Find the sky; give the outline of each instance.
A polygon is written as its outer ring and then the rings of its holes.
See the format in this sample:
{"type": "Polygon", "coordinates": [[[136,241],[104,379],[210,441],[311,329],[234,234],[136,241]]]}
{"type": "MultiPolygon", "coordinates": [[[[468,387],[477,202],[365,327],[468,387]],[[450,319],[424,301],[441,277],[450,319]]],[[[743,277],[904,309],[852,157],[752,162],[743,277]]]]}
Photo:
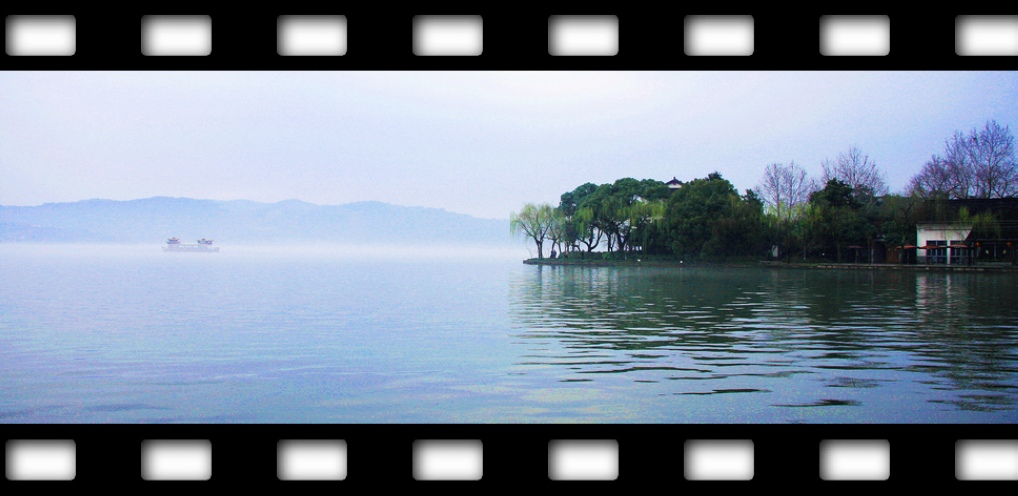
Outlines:
{"type": "Polygon", "coordinates": [[[795,162],[817,178],[823,162],[855,146],[877,163],[892,192],[902,191],[931,155],[943,153],[944,143],[955,131],[968,131],[992,119],[1018,133],[1018,72],[393,72],[46,72],[0,72],[0,205],[26,206],[97,198],[125,200],[162,196],[271,202],[294,199],[330,206],[365,200],[437,208],[478,217],[504,219],[528,202],[557,204],[561,194],[587,182],[608,183],[624,177],[688,181],[718,171],[741,191],[758,185],[767,164],[795,162]]]}

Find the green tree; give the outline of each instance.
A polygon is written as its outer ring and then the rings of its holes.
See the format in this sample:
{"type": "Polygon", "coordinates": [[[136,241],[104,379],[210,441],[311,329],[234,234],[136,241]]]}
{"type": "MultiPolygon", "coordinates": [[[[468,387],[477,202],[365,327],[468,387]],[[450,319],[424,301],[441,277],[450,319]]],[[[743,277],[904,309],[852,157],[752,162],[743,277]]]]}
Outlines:
{"type": "Polygon", "coordinates": [[[661,226],[665,215],[666,207],[664,200],[658,199],[656,200],[641,200],[623,210],[627,225],[630,226],[626,239],[626,245],[631,254],[638,247],[646,252],[648,246],[658,243],[662,232],[661,226]]]}
{"type": "Polygon", "coordinates": [[[607,241],[608,251],[626,255],[649,243],[658,242],[662,230],[657,226],[663,218],[664,204],[671,191],[664,182],[651,179],[638,180],[631,178],[622,178],[613,183],[598,185],[586,183],[562,195],[559,208],[564,217],[565,234],[561,237],[570,244],[581,243],[586,246],[588,253],[594,250],[602,240],[607,241]]]}
{"type": "Polygon", "coordinates": [[[588,182],[576,188],[572,191],[561,195],[559,209],[565,217],[566,226],[566,233],[565,238],[570,246],[574,245],[578,242],[586,245],[588,254],[598,246],[603,235],[594,222],[592,209],[583,206],[586,199],[598,189],[597,185],[588,182]]]}
{"type": "Polygon", "coordinates": [[[558,253],[562,253],[562,247],[564,243],[567,247],[572,244],[569,238],[571,234],[568,228],[567,219],[560,208],[553,208],[549,220],[549,228],[547,233],[547,237],[552,243],[552,247],[553,251],[557,249],[558,253]]]}
{"type": "Polygon", "coordinates": [[[517,236],[521,234],[535,241],[538,253],[538,258],[543,259],[543,245],[552,223],[553,213],[552,207],[547,203],[539,205],[531,203],[526,203],[519,213],[513,212],[510,215],[510,228],[512,236],[517,236]]]}
{"type": "Polygon", "coordinates": [[[915,194],[906,196],[898,195],[887,195],[881,199],[878,216],[881,221],[881,232],[889,246],[897,246],[916,243],[916,226],[922,202],[921,198],[915,194]]]}
{"type": "Polygon", "coordinates": [[[664,220],[668,200],[671,194],[671,190],[664,182],[652,179],[645,179],[640,181],[638,194],[634,201],[624,213],[628,218],[632,228],[627,245],[631,252],[637,248],[643,251],[665,252],[667,244],[664,220]]]}
{"type": "Polygon", "coordinates": [[[627,178],[618,180],[613,184],[603,184],[585,198],[581,204],[582,218],[594,228],[604,235],[609,253],[619,246],[620,242],[624,243],[625,229],[622,224],[626,221],[622,218],[622,209],[628,206],[626,197],[631,194],[635,180],[627,178]]]}
{"type": "Polygon", "coordinates": [[[608,252],[612,252],[616,242],[616,223],[615,214],[617,207],[614,195],[616,188],[611,184],[601,184],[596,190],[586,197],[581,205],[584,217],[591,225],[605,236],[608,252]]]}
{"type": "Polygon", "coordinates": [[[811,194],[809,202],[815,207],[809,211],[813,217],[809,220],[814,246],[821,248],[826,253],[835,254],[835,261],[842,262],[843,248],[855,244],[867,244],[867,235],[872,236],[872,226],[868,223],[852,186],[838,179],[829,179],[824,188],[811,194]]]}
{"type": "Polygon", "coordinates": [[[704,256],[712,258],[742,257],[760,255],[765,250],[768,239],[763,213],[763,203],[752,190],[748,190],[743,197],[729,197],[729,206],[726,212],[719,218],[715,220],[711,228],[711,237],[704,246],[704,256]]]}
{"type": "Polygon", "coordinates": [[[622,178],[611,184],[602,185],[584,201],[583,207],[589,209],[594,225],[605,234],[609,252],[615,251],[625,256],[633,252],[637,244],[644,241],[645,233],[648,238],[654,231],[647,227],[663,218],[664,200],[670,193],[664,182],[648,179],[640,181],[632,178],[622,178]]]}
{"type": "Polygon", "coordinates": [[[754,193],[749,192],[741,198],[732,184],[715,171],[703,179],[696,179],[686,184],[669,198],[665,218],[672,252],[679,258],[688,259],[754,255],[759,253],[766,240],[763,221],[763,204],[754,193]]]}

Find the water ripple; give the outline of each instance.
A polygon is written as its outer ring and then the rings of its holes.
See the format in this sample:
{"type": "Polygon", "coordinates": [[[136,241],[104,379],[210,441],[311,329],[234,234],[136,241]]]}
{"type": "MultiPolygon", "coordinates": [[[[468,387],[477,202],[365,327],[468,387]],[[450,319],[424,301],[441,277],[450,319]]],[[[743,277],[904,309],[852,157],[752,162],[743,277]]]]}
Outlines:
{"type": "MultiPolygon", "coordinates": [[[[872,405],[875,413],[897,406],[886,398],[920,391],[928,404],[953,406],[960,411],[1009,409],[1012,421],[1018,390],[1018,312],[1006,295],[1018,292],[1018,277],[974,274],[850,273],[856,271],[789,271],[738,269],[677,269],[603,268],[596,269],[523,272],[510,286],[510,326],[516,343],[539,339],[547,347],[539,353],[527,353],[531,363],[552,367],[546,372],[568,378],[574,374],[606,377],[639,376],[638,385],[659,388],[660,381],[705,381],[724,385],[707,392],[684,392],[672,394],[700,396],[736,392],[780,392],[794,395],[834,388],[852,392],[860,397],[782,402],[769,406],[787,408],[872,405]],[[593,349],[606,353],[596,361],[565,361],[568,351],[593,349]]],[[[932,409],[926,420],[938,418],[932,409]]]]}

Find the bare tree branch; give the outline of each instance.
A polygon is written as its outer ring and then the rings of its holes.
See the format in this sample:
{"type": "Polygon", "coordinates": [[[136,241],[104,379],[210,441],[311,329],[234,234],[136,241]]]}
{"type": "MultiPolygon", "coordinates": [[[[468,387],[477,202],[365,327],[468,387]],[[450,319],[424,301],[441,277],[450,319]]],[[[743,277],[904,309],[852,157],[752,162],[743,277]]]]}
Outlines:
{"type": "Polygon", "coordinates": [[[761,198],[770,210],[783,220],[789,220],[793,217],[793,213],[797,211],[796,207],[807,202],[811,192],[817,189],[815,183],[809,179],[806,171],[791,161],[788,165],[776,163],[768,164],[763,177],[757,188],[761,198]]]}
{"type": "Polygon", "coordinates": [[[1018,166],[1013,135],[1008,126],[1002,127],[991,119],[981,130],[973,129],[968,135],[958,132],[946,143],[944,157],[934,155],[910,181],[910,191],[925,197],[938,197],[952,199],[977,198],[1002,198],[1018,196],[1018,166]]]}
{"type": "Polygon", "coordinates": [[[975,196],[981,198],[1002,198],[1015,196],[1018,191],[1018,169],[1016,165],[1014,137],[1010,132],[1009,127],[1002,127],[994,121],[988,121],[983,128],[977,132],[974,128],[966,142],[969,158],[972,166],[975,185],[975,196]]]}
{"type": "Polygon", "coordinates": [[[825,184],[831,179],[837,179],[852,187],[854,197],[861,202],[865,203],[878,196],[887,195],[888,189],[884,177],[877,167],[876,163],[872,161],[856,147],[852,145],[846,153],[840,153],[836,161],[825,160],[822,164],[823,172],[821,183],[825,184]]]}

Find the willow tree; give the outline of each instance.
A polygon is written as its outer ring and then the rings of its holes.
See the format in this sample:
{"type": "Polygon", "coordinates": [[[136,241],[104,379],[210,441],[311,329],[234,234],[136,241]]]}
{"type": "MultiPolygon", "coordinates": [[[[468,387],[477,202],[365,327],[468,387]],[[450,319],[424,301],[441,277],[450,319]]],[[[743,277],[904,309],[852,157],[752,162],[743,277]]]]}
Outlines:
{"type": "Polygon", "coordinates": [[[563,253],[563,244],[567,248],[572,245],[576,234],[570,229],[566,218],[561,209],[553,207],[549,221],[549,228],[547,232],[547,239],[551,241],[552,245],[553,255],[554,257],[554,251],[557,247],[559,253],[563,253]]]}
{"type": "Polygon", "coordinates": [[[663,220],[666,210],[666,204],[664,200],[657,200],[649,201],[641,199],[633,204],[623,209],[622,214],[626,220],[625,245],[630,253],[638,246],[645,251],[655,230],[663,220]]]}
{"type": "Polygon", "coordinates": [[[603,233],[595,222],[594,213],[593,208],[585,207],[578,210],[573,220],[573,226],[577,233],[577,240],[582,243],[587,247],[587,252],[590,253],[598,246],[603,236],[603,233]]]}
{"type": "Polygon", "coordinates": [[[543,244],[552,225],[553,217],[553,208],[547,203],[539,205],[527,202],[519,213],[513,212],[510,215],[510,231],[513,236],[517,236],[521,234],[535,242],[538,253],[538,258],[543,258],[543,244]]]}
{"type": "Polygon", "coordinates": [[[578,243],[583,243],[586,247],[588,253],[598,246],[603,235],[594,222],[594,211],[585,203],[589,197],[599,189],[598,185],[589,182],[575,188],[573,191],[562,194],[558,209],[564,215],[566,222],[566,232],[565,240],[568,246],[575,246],[579,249],[578,243]]]}

